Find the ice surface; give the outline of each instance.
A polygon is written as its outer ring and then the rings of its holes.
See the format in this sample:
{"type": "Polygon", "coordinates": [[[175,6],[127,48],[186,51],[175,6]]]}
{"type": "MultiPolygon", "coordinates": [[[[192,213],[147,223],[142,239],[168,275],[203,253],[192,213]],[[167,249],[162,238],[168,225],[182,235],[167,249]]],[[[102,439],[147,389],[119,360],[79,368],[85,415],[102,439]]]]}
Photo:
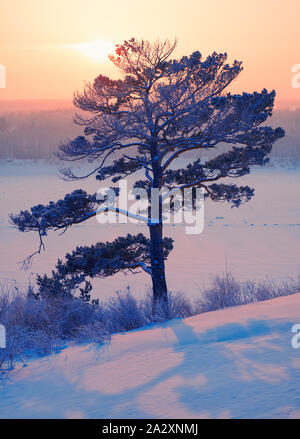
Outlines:
{"type": "MultiPolygon", "coordinates": [[[[300,176],[299,169],[291,170],[276,168],[259,168],[252,174],[239,179],[238,184],[246,184],[255,187],[256,195],[251,201],[237,209],[221,203],[206,202],[204,233],[197,235],[186,235],[184,225],[165,225],[165,235],[175,237],[175,244],[166,265],[169,290],[181,290],[190,296],[196,295],[203,281],[207,281],[211,273],[219,274],[225,271],[226,262],[241,279],[264,279],[269,276],[278,279],[285,279],[290,276],[295,278],[300,272],[299,256],[300,210],[299,198],[300,176]]],[[[0,265],[0,278],[16,279],[22,286],[26,284],[31,272],[24,272],[17,263],[38,248],[38,237],[33,233],[20,233],[8,224],[8,213],[30,208],[32,205],[54,201],[75,189],[81,187],[94,194],[101,186],[93,177],[89,181],[65,182],[57,178],[57,166],[40,161],[34,162],[13,161],[0,164],[0,240],[1,244],[0,265]]],[[[146,225],[122,224],[111,225],[99,224],[95,217],[84,224],[74,227],[60,237],[51,232],[46,240],[46,252],[35,257],[31,270],[32,273],[50,273],[58,257],[63,258],[66,252],[72,250],[78,245],[87,245],[100,241],[110,240],[127,233],[148,232],[146,225]]],[[[100,297],[106,297],[130,284],[136,294],[144,294],[146,288],[150,283],[149,276],[143,272],[135,276],[122,274],[95,282],[94,294],[100,297]]]]}

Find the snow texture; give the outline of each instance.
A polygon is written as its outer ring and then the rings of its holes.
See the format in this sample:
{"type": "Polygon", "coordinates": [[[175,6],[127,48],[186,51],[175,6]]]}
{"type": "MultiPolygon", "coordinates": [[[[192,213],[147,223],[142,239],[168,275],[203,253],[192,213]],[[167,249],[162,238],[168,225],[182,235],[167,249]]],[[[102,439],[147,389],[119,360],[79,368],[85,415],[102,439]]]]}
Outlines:
{"type": "Polygon", "coordinates": [[[86,344],[69,346],[55,354],[34,360],[24,367],[18,367],[1,380],[0,418],[209,418],[266,418],[289,417],[296,418],[300,417],[300,351],[292,347],[292,326],[300,322],[300,293],[290,296],[277,298],[272,300],[208,313],[184,319],[178,319],[113,336],[111,342],[102,345],[86,344]]]}

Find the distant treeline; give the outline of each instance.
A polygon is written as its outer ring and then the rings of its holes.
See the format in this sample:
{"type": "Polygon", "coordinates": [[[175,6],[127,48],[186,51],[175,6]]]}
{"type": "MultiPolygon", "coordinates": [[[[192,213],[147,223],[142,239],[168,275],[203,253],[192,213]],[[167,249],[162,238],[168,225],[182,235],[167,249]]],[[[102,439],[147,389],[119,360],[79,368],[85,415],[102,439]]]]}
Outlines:
{"type": "MultiPolygon", "coordinates": [[[[75,137],[82,134],[82,127],[73,123],[74,109],[55,110],[28,112],[0,112],[0,159],[49,159],[54,158],[54,154],[57,150],[59,144],[63,143],[66,139],[75,137]]],[[[292,111],[286,110],[277,110],[268,122],[272,127],[280,126],[286,130],[286,136],[274,145],[271,157],[283,160],[289,159],[296,162],[300,161],[300,108],[292,111]]],[[[221,146],[218,150],[218,154],[229,147],[221,146]]]]}
{"type": "Polygon", "coordinates": [[[59,145],[69,138],[73,138],[82,133],[82,127],[73,123],[74,110],[57,110],[30,112],[24,112],[0,113],[0,159],[49,159],[54,158],[54,154],[57,150],[59,145]]]}

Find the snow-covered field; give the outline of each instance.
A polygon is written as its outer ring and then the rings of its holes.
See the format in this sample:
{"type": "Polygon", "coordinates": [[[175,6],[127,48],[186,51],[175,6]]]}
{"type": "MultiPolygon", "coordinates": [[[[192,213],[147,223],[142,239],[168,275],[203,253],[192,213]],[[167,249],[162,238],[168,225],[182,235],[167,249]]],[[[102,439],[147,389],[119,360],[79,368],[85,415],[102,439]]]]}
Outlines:
{"type": "MultiPolygon", "coordinates": [[[[298,189],[300,185],[300,168],[290,170],[278,167],[255,169],[253,174],[239,179],[239,184],[248,184],[254,187],[256,195],[252,200],[238,209],[232,208],[227,204],[209,202],[205,203],[205,223],[203,233],[198,235],[186,235],[184,225],[165,225],[165,235],[175,238],[174,250],[170,253],[166,266],[169,290],[182,291],[191,298],[198,294],[203,281],[207,282],[211,274],[219,274],[225,271],[226,261],[233,268],[238,276],[243,279],[264,279],[269,276],[281,280],[297,276],[300,272],[299,258],[300,206],[298,200],[298,189]]],[[[8,214],[41,203],[45,204],[52,200],[57,200],[78,187],[82,187],[90,193],[96,192],[101,186],[92,176],[88,181],[66,182],[57,179],[57,165],[39,161],[13,161],[0,163],[0,240],[1,244],[0,261],[0,279],[16,279],[21,286],[26,286],[31,272],[24,272],[18,263],[38,247],[38,237],[33,233],[20,233],[8,224],[8,214]]],[[[99,224],[94,217],[89,222],[73,228],[60,237],[51,232],[46,240],[46,251],[35,257],[31,270],[34,278],[35,273],[50,273],[58,257],[62,258],[78,245],[89,245],[99,241],[111,240],[121,235],[140,232],[148,234],[147,226],[143,225],[99,224]]],[[[104,299],[130,284],[135,294],[144,295],[146,287],[151,283],[147,274],[142,273],[135,276],[119,274],[112,278],[102,279],[95,283],[94,295],[104,299]]],[[[84,170],[76,170],[82,175],[84,170]]]]}
{"type": "Polygon", "coordinates": [[[219,418],[300,418],[300,349],[292,348],[292,326],[300,322],[300,294],[208,313],[185,319],[179,319],[114,336],[111,341],[103,345],[92,344],[68,346],[58,353],[29,362],[25,367],[19,366],[0,381],[0,418],[7,418],[219,418]]]}

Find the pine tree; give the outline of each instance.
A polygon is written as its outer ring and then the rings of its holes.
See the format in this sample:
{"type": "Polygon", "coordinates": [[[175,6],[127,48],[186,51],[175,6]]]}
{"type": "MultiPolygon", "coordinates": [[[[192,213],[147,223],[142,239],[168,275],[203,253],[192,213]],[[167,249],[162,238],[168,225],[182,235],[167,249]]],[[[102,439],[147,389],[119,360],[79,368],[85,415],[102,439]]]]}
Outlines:
{"type": "MultiPolygon", "coordinates": [[[[100,182],[111,178],[114,183],[142,170],[144,174],[144,180],[137,180],[134,186],[145,188],[150,194],[152,189],[182,190],[186,188],[202,188],[207,196],[214,201],[226,201],[237,207],[254,196],[254,188],[221,182],[226,177],[237,178],[248,174],[254,165],[265,165],[275,141],[285,135],[281,128],[273,129],[263,124],[272,113],[276,91],[264,90],[260,92],[237,94],[225,93],[226,89],[238,76],[242,70],[241,62],[226,63],[227,54],[214,52],[204,60],[198,51],[178,60],[170,58],[177,44],[166,41],[153,43],[131,39],[116,47],[115,54],[109,57],[121,74],[121,78],[116,80],[100,75],[80,93],[74,95],[74,105],[89,114],[88,118],[76,115],[76,122],[84,127],[84,135],[60,145],[58,155],[62,160],[75,161],[86,158],[95,165],[88,174],[77,177],[70,168],[61,169],[65,178],[79,180],[94,175],[100,182]],[[189,151],[213,153],[220,144],[231,145],[227,151],[208,160],[197,159],[184,168],[176,168],[176,160],[189,151]]],[[[67,254],[65,262],[58,261],[54,276],[74,284],[82,282],[86,278],[110,276],[121,271],[136,271],[141,268],[152,277],[154,309],[159,305],[166,309],[168,302],[165,262],[173,245],[172,238],[163,238],[163,202],[160,194],[157,221],[152,221],[150,216],[146,217],[149,230],[149,239],[142,234],[120,237],[112,242],[100,242],[92,246],[77,247],[71,254],[67,254]]],[[[23,232],[33,230],[38,232],[40,240],[39,253],[43,247],[43,237],[51,229],[63,231],[96,215],[102,202],[82,190],[76,190],[61,200],[44,205],[39,205],[11,217],[12,222],[23,232]]],[[[131,214],[114,207],[117,214],[131,214]]]]}

